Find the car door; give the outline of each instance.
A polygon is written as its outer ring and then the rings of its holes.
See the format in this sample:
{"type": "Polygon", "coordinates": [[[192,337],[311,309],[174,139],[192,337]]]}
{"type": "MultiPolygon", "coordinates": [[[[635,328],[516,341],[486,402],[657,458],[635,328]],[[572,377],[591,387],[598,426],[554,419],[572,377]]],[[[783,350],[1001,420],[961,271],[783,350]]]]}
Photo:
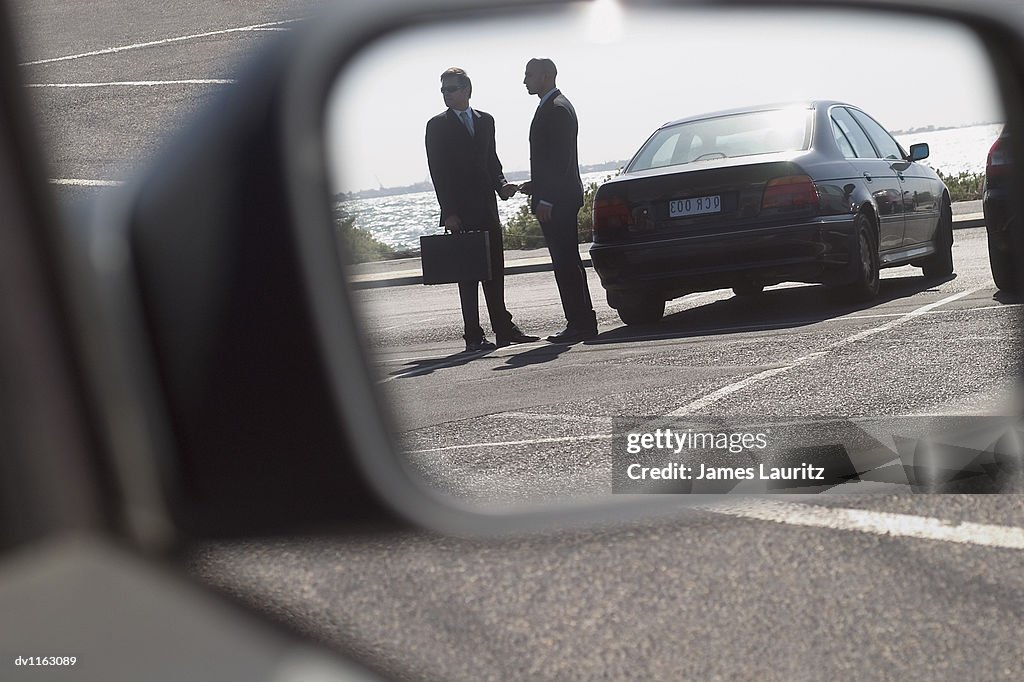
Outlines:
{"type": "Polygon", "coordinates": [[[841,150],[853,166],[874,199],[878,212],[880,247],[882,252],[899,248],[903,242],[905,226],[902,204],[902,190],[891,162],[882,158],[863,129],[845,107],[836,106],[831,109],[830,117],[834,134],[841,150]],[[854,157],[847,156],[852,152],[854,157]]]}
{"type": "Polygon", "coordinates": [[[907,155],[887,131],[878,123],[865,113],[855,109],[850,109],[850,113],[862,127],[877,149],[881,157],[889,162],[901,186],[901,202],[905,223],[903,246],[912,246],[932,241],[939,217],[939,197],[935,196],[933,180],[922,165],[908,161],[907,155]]]}

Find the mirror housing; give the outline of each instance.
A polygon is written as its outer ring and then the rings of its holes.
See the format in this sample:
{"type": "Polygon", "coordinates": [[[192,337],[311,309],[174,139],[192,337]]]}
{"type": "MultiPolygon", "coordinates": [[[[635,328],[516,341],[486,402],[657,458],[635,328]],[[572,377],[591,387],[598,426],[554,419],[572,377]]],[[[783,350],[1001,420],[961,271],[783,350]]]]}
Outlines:
{"type": "Polygon", "coordinates": [[[140,179],[109,195],[99,207],[80,247],[100,279],[93,306],[83,323],[106,322],[88,331],[97,367],[109,369],[94,377],[123,496],[128,533],[148,544],[164,544],[176,538],[267,535],[367,523],[390,524],[395,519],[368,482],[354,451],[388,449],[383,407],[377,403],[337,259],[319,259],[309,253],[335,254],[326,202],[303,197],[296,185],[312,183],[305,191],[317,196],[327,191],[310,148],[320,142],[319,120],[311,113],[323,107],[315,96],[287,94],[305,80],[294,72],[307,26],[276,42],[241,74],[237,87],[216,101],[161,152],[140,179]]]}
{"type": "Polygon", "coordinates": [[[912,162],[920,161],[929,157],[929,145],[926,143],[919,143],[911,145],[909,152],[909,160],[912,162]]]}
{"type": "MultiPolygon", "coordinates": [[[[327,9],[325,15],[284,35],[239,77],[237,86],[220,97],[158,156],[146,174],[110,196],[99,209],[79,249],[96,284],[79,316],[97,373],[92,377],[130,533],[150,543],[167,536],[204,537],[255,536],[311,530],[397,526],[402,518],[452,533],[484,534],[525,531],[577,522],[588,524],[667,512],[708,502],[697,496],[623,496],[601,505],[488,514],[418,485],[398,460],[384,403],[379,398],[334,238],[325,144],[325,101],[346,61],[372,38],[422,18],[400,0],[359,0],[327,9]]],[[[1009,50],[998,59],[1008,125],[1019,118],[1017,86],[1024,82],[1024,64],[1009,50]]],[[[444,18],[437,5],[448,6],[452,20],[510,3],[490,0],[469,7],[457,0],[435,0],[430,18],[444,18]]],[[[996,33],[1012,29],[948,8],[945,17],[996,33]]],[[[928,157],[928,144],[911,145],[911,161],[928,157]]],[[[562,9],[564,2],[546,8],[525,4],[536,12],[562,9]]],[[[1013,42],[986,41],[992,49],[1013,42]]]]}

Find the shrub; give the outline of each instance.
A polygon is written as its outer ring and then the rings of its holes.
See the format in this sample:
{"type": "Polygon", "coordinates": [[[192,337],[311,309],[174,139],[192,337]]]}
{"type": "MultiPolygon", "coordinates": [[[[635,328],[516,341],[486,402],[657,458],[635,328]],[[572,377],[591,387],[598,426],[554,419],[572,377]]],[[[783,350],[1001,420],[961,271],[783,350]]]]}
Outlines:
{"type": "Polygon", "coordinates": [[[369,231],[355,226],[355,216],[346,216],[338,211],[335,216],[335,228],[339,252],[343,261],[349,264],[388,259],[395,257],[395,250],[390,246],[376,239],[369,231]]]}
{"type": "MultiPolygon", "coordinates": [[[[530,249],[543,247],[545,243],[540,226],[535,216],[531,213],[528,204],[520,207],[516,214],[512,216],[504,227],[504,234],[503,241],[505,249],[530,249]]],[[[599,184],[591,183],[584,188],[583,206],[579,212],[577,234],[579,243],[586,243],[592,241],[593,219],[593,202],[599,184]]]]}
{"type": "Polygon", "coordinates": [[[503,228],[503,244],[505,249],[531,249],[543,247],[545,244],[539,223],[531,212],[529,205],[522,205],[518,210],[508,221],[503,228]]]}
{"type": "Polygon", "coordinates": [[[936,171],[940,178],[946,185],[949,191],[951,202],[978,200],[982,198],[982,187],[984,179],[984,174],[964,171],[956,175],[945,175],[940,171],[936,171]]]}

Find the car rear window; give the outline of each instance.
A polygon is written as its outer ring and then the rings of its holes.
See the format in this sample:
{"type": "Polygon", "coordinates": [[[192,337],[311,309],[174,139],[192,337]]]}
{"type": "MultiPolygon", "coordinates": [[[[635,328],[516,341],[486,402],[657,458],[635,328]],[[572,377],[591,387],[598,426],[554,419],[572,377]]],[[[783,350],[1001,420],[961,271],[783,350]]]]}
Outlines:
{"type": "Polygon", "coordinates": [[[628,168],[627,172],[693,163],[707,160],[803,150],[808,148],[810,141],[811,109],[781,109],[737,114],[687,122],[660,129],[647,141],[628,168]]]}

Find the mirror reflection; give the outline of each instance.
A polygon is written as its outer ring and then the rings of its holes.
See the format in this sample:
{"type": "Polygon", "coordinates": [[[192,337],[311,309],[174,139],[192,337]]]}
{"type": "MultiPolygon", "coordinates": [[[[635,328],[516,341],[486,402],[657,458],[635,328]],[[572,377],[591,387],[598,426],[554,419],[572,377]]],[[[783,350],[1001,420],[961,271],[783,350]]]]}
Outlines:
{"type": "Polygon", "coordinates": [[[902,452],[896,434],[911,438],[943,428],[943,418],[1008,414],[1015,384],[1019,332],[1013,282],[981,200],[985,172],[993,173],[1003,116],[990,64],[977,37],[956,24],[889,13],[635,10],[601,1],[550,12],[515,13],[419,26],[390,35],[368,48],[338,79],[328,117],[339,256],[347,261],[379,372],[410,468],[438,489],[479,504],[502,505],[609,496],[617,492],[765,491],[787,487],[781,476],[826,467],[829,485],[795,484],[798,492],[919,491],[935,484],[934,468],[916,478],[923,462],[945,461],[943,452],[902,452]],[[642,486],[668,458],[695,478],[713,469],[732,483],[642,486]],[[619,461],[626,449],[650,460],[619,461]],[[828,458],[841,449],[839,470],[828,458]]]}

